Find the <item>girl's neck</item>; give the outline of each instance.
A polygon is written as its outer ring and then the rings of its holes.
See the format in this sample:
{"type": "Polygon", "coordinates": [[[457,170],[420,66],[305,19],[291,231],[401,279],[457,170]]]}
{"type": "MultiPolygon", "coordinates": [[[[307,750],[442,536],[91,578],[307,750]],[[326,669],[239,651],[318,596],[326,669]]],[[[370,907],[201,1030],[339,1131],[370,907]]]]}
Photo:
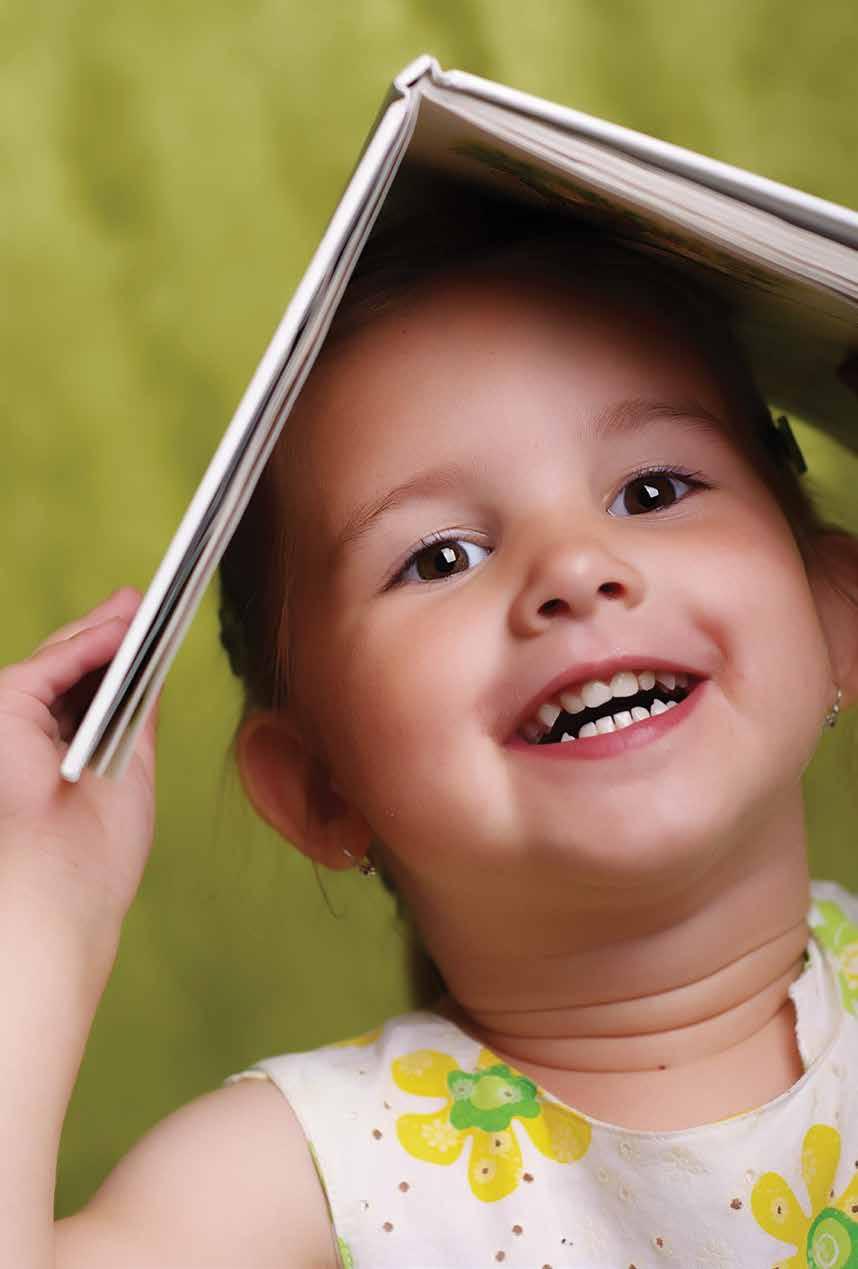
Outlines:
{"type": "Polygon", "coordinates": [[[702,893],[673,921],[625,918],[626,935],[602,918],[602,936],[561,956],[552,954],[503,966],[472,961],[470,975],[459,958],[439,1010],[484,1046],[531,1077],[557,1097],[596,1118],[633,1128],[671,1129],[711,1122],[772,1099],[791,1086],[804,1071],[795,1039],[795,1014],[788,990],[801,971],[808,934],[809,879],[803,841],[772,855],[764,868],[737,862],[728,885],[722,876],[709,895],[702,893]]]}
{"type": "MultiPolygon", "coordinates": [[[[533,1059],[539,1047],[507,1040],[475,1026],[450,998],[443,999],[438,1010],[497,1056],[526,1075],[566,1105],[600,1121],[634,1131],[668,1132],[711,1124],[768,1103],[792,1087],[804,1072],[795,1034],[795,1010],[787,994],[790,982],[801,971],[799,965],[766,990],[721,1016],[722,1035],[704,1054],[688,1061],[660,1064],[655,1068],[612,1070],[590,1070],[566,1064],[569,1054],[559,1043],[549,1055],[550,1061],[533,1059]],[[729,1044],[722,1043],[734,1024],[736,1033],[729,1044]]],[[[650,1033],[647,1040],[660,1038],[650,1033]]]]}

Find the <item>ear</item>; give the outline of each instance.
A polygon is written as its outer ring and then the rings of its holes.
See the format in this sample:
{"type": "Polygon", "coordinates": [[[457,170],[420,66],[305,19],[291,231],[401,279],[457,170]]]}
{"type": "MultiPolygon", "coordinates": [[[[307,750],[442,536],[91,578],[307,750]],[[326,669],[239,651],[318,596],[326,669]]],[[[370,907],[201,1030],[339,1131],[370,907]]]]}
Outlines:
{"type": "Polygon", "coordinates": [[[358,811],[350,806],[332,784],[325,766],[307,744],[295,722],[286,711],[258,710],[251,713],[241,725],[236,742],[237,763],[243,787],[258,814],[305,855],[331,869],[348,869],[366,854],[372,839],[371,830],[358,811]]]}
{"type": "Polygon", "coordinates": [[[834,680],[842,690],[844,706],[854,703],[858,698],[858,538],[842,531],[826,531],[816,536],[809,568],[810,582],[828,645],[834,680]]]}

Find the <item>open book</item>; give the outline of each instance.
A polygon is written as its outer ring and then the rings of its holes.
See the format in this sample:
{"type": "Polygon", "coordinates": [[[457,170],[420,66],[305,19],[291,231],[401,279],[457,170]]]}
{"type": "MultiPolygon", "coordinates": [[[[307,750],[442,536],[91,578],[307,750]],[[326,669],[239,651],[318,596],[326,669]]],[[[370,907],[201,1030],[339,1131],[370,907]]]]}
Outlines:
{"type": "Polygon", "coordinates": [[[132,745],[317,355],[358,258],[370,235],[408,205],[410,185],[425,202],[427,172],[437,171],[501,197],[530,202],[601,225],[652,254],[670,253],[673,264],[704,275],[709,288],[725,292],[736,315],[734,326],[750,354],[757,383],[770,405],[826,430],[858,452],[858,400],[837,372],[858,353],[858,216],[854,212],[661,141],[462,72],[444,71],[426,54],[405,68],[395,79],[330,223],[213,457],[133,621],[67,751],[60,773],[75,782],[88,765],[101,774],[120,776],[132,752],[132,745]]]}

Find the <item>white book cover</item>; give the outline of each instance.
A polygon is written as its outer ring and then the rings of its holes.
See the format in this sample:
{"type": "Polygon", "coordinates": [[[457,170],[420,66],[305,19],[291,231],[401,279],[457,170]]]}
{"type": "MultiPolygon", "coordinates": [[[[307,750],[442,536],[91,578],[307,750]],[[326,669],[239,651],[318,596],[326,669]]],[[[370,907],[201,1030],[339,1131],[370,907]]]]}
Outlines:
{"type": "Polygon", "coordinates": [[[427,173],[440,172],[467,185],[595,223],[646,253],[669,256],[674,265],[705,276],[708,287],[729,296],[736,331],[748,350],[759,387],[771,406],[821,428],[858,452],[858,402],[837,373],[848,357],[858,355],[858,213],[698,154],[464,72],[442,70],[435,59],[424,54],[396,76],[331,220],[222,438],[132,622],[60,765],[63,778],[74,782],[86,768],[119,779],[130,757],[134,742],[317,355],[362,250],[375,228],[397,222],[417,196],[425,201],[427,173]]]}

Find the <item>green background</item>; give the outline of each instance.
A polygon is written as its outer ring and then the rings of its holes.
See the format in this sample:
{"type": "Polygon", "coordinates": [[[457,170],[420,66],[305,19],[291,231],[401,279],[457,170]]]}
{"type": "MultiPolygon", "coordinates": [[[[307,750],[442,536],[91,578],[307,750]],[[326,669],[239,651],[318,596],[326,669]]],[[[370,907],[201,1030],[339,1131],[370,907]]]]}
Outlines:
{"type": "MultiPolygon", "coordinates": [[[[857,8],[853,0],[811,6],[789,0],[505,2],[501,0],[317,0],[312,4],[217,0],[17,1],[0,5],[0,168],[4,193],[0,249],[4,405],[0,473],[4,536],[0,591],[0,663],[19,658],[50,631],[125,582],[144,589],[332,210],[391,77],[419,52],[751,169],[849,206],[858,207],[857,8]]],[[[77,1210],[132,1141],[168,1112],[259,1057],[343,1037],[409,1004],[401,936],[389,898],[354,874],[317,878],[303,858],[257,823],[242,798],[227,755],[239,699],[219,647],[210,592],[170,675],[162,710],[158,837],[139,897],[127,920],[118,963],[100,1009],[67,1119],[59,1170],[58,1215],[77,1210]]],[[[853,738],[848,724],[827,736],[807,779],[814,871],[858,888],[858,853],[854,849],[853,738]]],[[[828,507],[858,531],[854,460],[800,432],[828,507]]]]}

